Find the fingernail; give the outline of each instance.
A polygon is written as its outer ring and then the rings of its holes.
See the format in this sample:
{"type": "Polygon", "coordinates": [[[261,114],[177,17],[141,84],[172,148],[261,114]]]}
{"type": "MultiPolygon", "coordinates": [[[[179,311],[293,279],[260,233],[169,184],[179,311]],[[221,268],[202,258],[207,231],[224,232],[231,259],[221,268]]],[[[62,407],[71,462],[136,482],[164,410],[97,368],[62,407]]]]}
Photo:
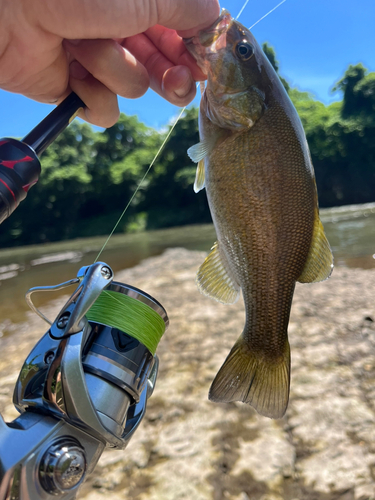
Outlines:
{"type": "Polygon", "coordinates": [[[70,76],[76,79],[81,80],[85,79],[89,74],[89,72],[77,61],[72,61],[69,67],[69,70],[70,76]]]}
{"type": "Polygon", "coordinates": [[[194,83],[191,78],[188,74],[187,76],[179,87],[176,89],[174,91],[177,96],[181,98],[185,97],[190,93],[192,86],[194,83]]]}

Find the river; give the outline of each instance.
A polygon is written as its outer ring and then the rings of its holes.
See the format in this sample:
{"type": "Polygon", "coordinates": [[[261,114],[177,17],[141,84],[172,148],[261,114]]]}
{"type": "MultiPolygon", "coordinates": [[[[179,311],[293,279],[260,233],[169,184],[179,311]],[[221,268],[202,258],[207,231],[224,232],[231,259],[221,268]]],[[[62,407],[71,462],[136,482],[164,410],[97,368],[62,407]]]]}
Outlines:
{"type": "MultiPolygon", "coordinates": [[[[34,286],[58,284],[76,276],[78,269],[82,266],[90,264],[95,260],[105,240],[103,237],[92,238],[1,250],[0,255],[0,336],[11,332],[16,324],[25,319],[28,308],[24,299],[25,291],[34,286]]],[[[335,265],[367,269],[375,267],[375,203],[370,204],[321,209],[321,217],[335,257],[335,265]]],[[[181,247],[193,250],[209,250],[215,240],[215,232],[212,225],[200,225],[123,235],[114,235],[99,258],[111,266],[116,271],[134,266],[147,257],[161,254],[166,248],[181,247]]],[[[51,294],[47,294],[43,297],[38,293],[38,305],[42,305],[52,299],[51,294]]]]}

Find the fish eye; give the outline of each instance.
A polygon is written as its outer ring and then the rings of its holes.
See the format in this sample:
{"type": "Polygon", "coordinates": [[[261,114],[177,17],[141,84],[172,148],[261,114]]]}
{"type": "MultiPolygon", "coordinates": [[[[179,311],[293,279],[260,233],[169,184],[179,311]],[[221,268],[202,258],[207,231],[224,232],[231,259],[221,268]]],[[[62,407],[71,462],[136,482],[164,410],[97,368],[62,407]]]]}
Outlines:
{"type": "Polygon", "coordinates": [[[242,60],[246,61],[251,58],[254,53],[254,50],[252,45],[246,41],[242,41],[237,44],[236,49],[236,53],[238,57],[242,60]]]}

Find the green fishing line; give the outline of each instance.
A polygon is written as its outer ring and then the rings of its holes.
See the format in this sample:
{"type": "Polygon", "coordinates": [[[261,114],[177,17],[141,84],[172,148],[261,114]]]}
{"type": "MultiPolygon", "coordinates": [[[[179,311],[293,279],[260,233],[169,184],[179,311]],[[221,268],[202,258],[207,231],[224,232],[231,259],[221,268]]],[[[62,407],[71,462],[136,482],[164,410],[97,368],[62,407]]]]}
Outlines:
{"type": "Polygon", "coordinates": [[[161,338],[164,333],[166,326],[164,321],[159,314],[150,307],[142,302],[138,300],[118,292],[108,291],[103,291],[86,315],[87,319],[90,321],[116,328],[136,339],[148,348],[151,353],[155,355],[156,349],[161,338]]]}

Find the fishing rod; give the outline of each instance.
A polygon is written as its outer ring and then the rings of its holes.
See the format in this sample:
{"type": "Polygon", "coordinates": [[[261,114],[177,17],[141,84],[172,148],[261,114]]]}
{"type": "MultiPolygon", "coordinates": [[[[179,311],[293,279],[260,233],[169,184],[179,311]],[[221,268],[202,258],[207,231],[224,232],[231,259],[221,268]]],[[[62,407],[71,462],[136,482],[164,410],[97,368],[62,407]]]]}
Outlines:
{"type": "Polygon", "coordinates": [[[78,113],[79,109],[85,107],[84,102],[74,93],[72,93],[60,104],[29,133],[21,140],[10,138],[0,139],[0,223],[10,216],[18,206],[20,202],[24,200],[30,188],[38,181],[41,171],[41,165],[38,156],[42,154],[45,150],[66,128],[78,113]]]}
{"type": "MultiPolygon", "coordinates": [[[[169,323],[166,311],[158,301],[144,291],[129,285],[114,281],[114,272],[104,261],[80,268],[76,278],[55,286],[31,288],[26,295],[26,300],[32,310],[49,324],[48,330],[31,351],[24,363],[14,389],[13,403],[21,415],[12,422],[6,423],[0,414],[0,500],[31,500],[74,499],[82,483],[93,470],[105,448],[124,449],[137,429],[145,413],[147,401],[153,392],[158,372],[157,346],[169,323]],[[59,290],[74,285],[75,289],[54,320],[47,319],[34,305],[32,295],[37,292],[59,290]]],[[[41,167],[38,157],[70,123],[84,104],[77,95],[71,94],[22,140],[6,138],[0,140],[0,223],[10,216],[40,177],[41,167]]]]}

